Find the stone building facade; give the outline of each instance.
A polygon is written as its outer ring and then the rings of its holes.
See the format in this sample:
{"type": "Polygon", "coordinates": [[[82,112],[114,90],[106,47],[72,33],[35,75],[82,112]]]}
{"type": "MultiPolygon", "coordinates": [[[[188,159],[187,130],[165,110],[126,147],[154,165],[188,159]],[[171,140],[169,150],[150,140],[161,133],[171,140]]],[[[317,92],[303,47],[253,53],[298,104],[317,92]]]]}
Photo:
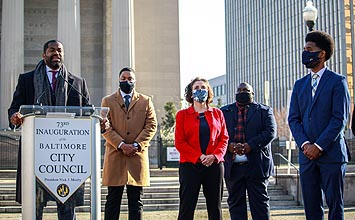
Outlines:
{"type": "Polygon", "coordinates": [[[156,0],[152,1],[138,0],[87,0],[83,1],[77,0],[68,1],[64,0],[0,0],[1,61],[0,88],[1,93],[0,102],[0,108],[2,113],[0,117],[0,128],[8,127],[7,112],[17,80],[19,74],[33,69],[41,58],[44,43],[50,39],[57,39],[63,42],[65,51],[65,64],[71,72],[84,77],[87,81],[93,104],[99,107],[102,97],[117,90],[117,73],[123,66],[131,66],[136,70],[137,84],[136,89],[140,92],[152,96],[159,122],[164,114],[164,104],[169,101],[174,101],[178,107],[180,100],[180,74],[178,0],[156,0]]]}

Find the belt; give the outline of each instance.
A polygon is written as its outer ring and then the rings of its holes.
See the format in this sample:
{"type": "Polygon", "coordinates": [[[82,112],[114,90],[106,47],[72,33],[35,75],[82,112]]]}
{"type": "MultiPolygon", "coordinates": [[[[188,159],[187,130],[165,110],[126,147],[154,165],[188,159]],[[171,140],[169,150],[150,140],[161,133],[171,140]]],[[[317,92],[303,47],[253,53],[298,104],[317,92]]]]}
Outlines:
{"type": "Polygon", "coordinates": [[[248,161],[243,161],[245,162],[234,162],[234,165],[240,166],[238,165],[244,165],[248,164],[248,161]]]}

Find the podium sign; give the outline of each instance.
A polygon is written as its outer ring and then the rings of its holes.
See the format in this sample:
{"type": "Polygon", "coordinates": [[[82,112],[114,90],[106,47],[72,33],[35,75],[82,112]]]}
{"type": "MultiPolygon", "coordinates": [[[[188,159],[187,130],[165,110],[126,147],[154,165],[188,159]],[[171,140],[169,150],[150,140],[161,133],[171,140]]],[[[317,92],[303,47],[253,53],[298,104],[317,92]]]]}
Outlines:
{"type": "Polygon", "coordinates": [[[101,220],[101,186],[100,182],[101,166],[101,144],[100,121],[107,117],[109,109],[104,107],[98,108],[91,106],[86,107],[72,106],[55,106],[21,105],[20,112],[23,116],[22,132],[21,159],[21,170],[22,220],[31,220],[36,219],[36,199],[38,195],[36,192],[36,181],[40,181],[47,189],[58,201],[63,203],[68,200],[87,179],[90,178],[90,207],[91,219],[101,220]]]}
{"type": "Polygon", "coordinates": [[[37,178],[57,199],[63,203],[82,185],[91,174],[91,165],[90,161],[91,155],[91,119],[53,118],[35,118],[35,128],[34,133],[35,137],[35,174],[37,178]]]}

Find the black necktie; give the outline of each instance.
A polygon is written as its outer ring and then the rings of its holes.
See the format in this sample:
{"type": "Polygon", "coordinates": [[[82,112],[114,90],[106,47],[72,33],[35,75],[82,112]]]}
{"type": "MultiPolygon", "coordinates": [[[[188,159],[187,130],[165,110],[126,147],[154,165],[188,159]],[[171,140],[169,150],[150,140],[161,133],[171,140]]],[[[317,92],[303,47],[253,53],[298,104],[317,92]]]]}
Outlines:
{"type": "Polygon", "coordinates": [[[125,95],[124,98],[126,100],[124,100],[127,111],[130,103],[130,95],[125,95]]]}

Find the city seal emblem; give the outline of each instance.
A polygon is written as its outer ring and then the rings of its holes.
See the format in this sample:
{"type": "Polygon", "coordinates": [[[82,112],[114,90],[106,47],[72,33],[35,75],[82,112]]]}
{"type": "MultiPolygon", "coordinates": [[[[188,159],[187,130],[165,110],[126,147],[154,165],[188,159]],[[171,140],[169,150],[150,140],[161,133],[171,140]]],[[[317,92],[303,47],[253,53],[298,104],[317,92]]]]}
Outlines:
{"type": "Polygon", "coordinates": [[[68,185],[64,184],[60,184],[59,186],[58,184],[57,190],[57,194],[61,197],[66,197],[69,193],[70,191],[68,185]]]}

